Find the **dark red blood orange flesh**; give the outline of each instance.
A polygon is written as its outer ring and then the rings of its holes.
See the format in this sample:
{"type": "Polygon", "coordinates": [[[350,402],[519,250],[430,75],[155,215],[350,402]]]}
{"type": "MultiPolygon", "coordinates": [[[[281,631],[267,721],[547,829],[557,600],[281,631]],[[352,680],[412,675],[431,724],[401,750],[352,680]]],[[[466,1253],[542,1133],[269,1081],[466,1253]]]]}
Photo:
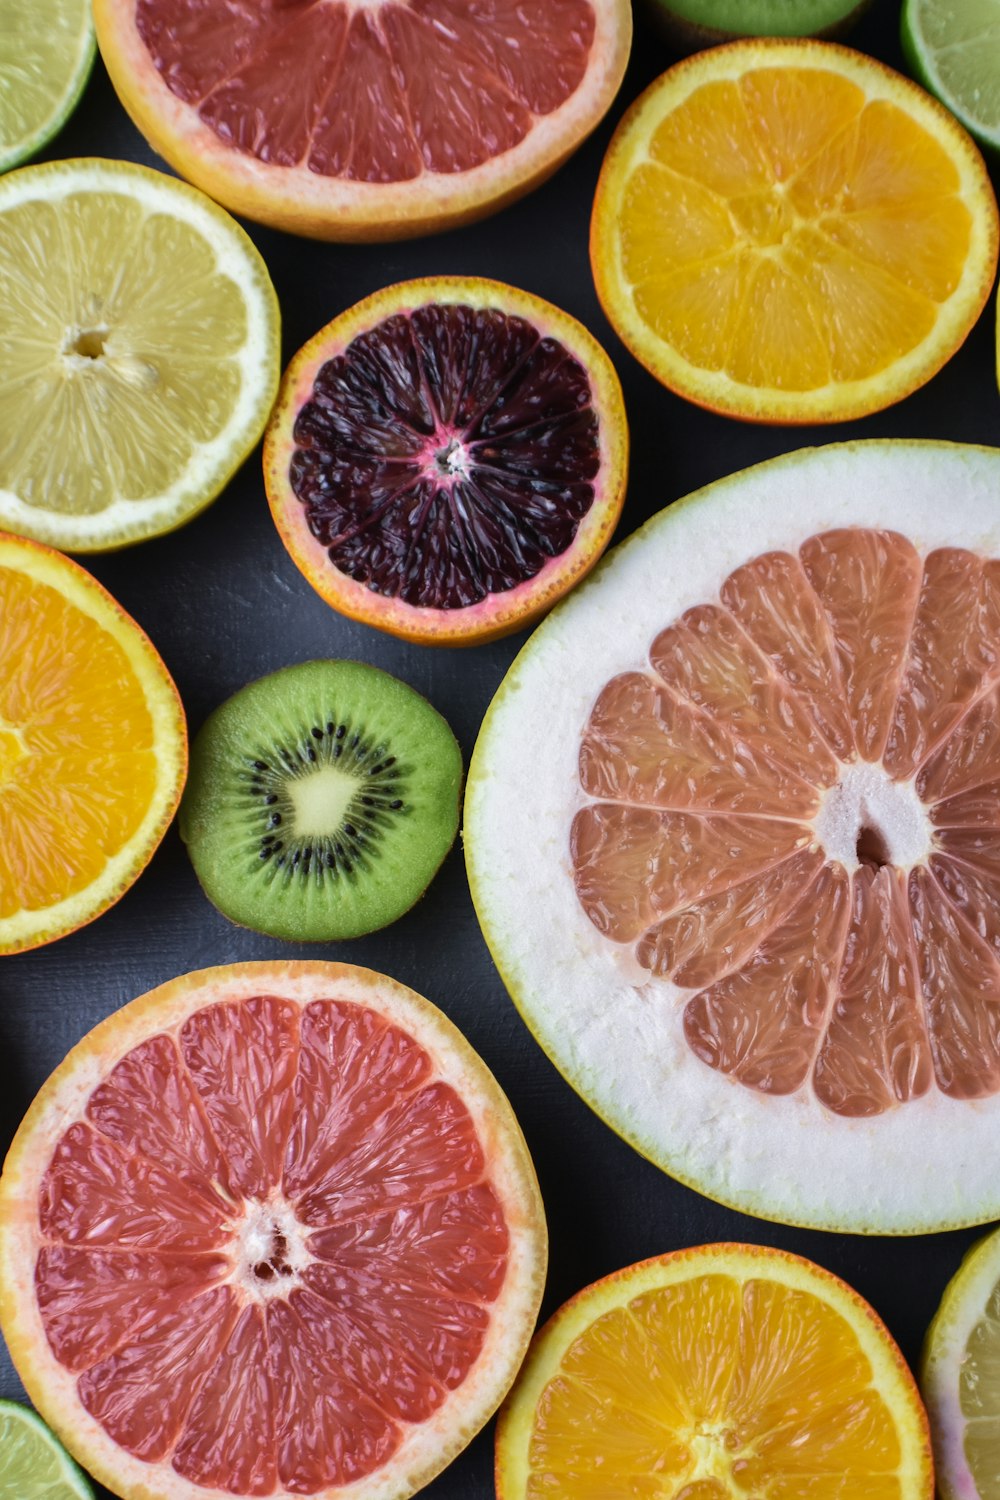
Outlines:
{"type": "Polygon", "coordinates": [[[578,897],[594,926],[616,942],[632,944],[640,966],[695,993],[684,1004],[684,1036],[701,1061],[757,1091],[786,1095],[808,1084],[829,1111],[869,1117],[936,1088],[954,1099],[972,1099],[1000,1091],[1000,565],[959,548],[940,548],[922,560],[912,543],[897,533],[851,527],[810,537],[794,554],[775,551],[731,572],[716,602],[691,609],[652,642],[648,670],[619,675],[603,687],[580,745],[580,782],[590,801],[573,819],[571,849],[578,897]],[[839,799],[856,801],[861,814],[854,848],[838,850],[839,799]]]}
{"type": "Polygon", "coordinates": [[[137,0],[136,27],[153,64],[173,95],[192,107],[223,143],[266,163],[370,183],[403,182],[426,172],[449,174],[471,170],[524,140],[536,117],[551,114],[577,90],[583,80],[596,30],[591,0],[426,0],[358,6],[333,0],[137,0]]]}
{"type": "Polygon", "coordinates": [[[511,1228],[510,1166],[493,1133],[508,1108],[476,1059],[450,1060],[432,1021],[428,1044],[381,1010],[353,999],[307,997],[324,987],[307,976],[308,994],[284,999],[271,972],[256,993],[192,1007],[185,1019],[132,1045],[70,1112],[56,1111],[51,1148],[42,1157],[29,1229],[37,1248],[30,1289],[50,1355],[111,1449],[149,1466],[144,1495],[188,1495],[175,1481],[246,1495],[326,1494],[400,1461],[396,1493],[406,1494],[429,1453],[413,1449],[415,1427],[439,1422],[444,1454],[462,1445],[462,1416],[448,1417],[448,1404],[481,1359],[504,1363],[502,1324],[521,1232],[511,1228]]]}
{"type": "Polygon", "coordinates": [[[269,494],[283,536],[312,583],[337,607],[389,629],[408,617],[410,634],[468,634],[479,639],[526,622],[546,608],[596,557],[619,508],[625,471],[617,455],[625,423],[616,382],[602,351],[566,317],[527,297],[489,285],[470,283],[478,298],[400,307],[345,339],[336,322],[301,353],[288,373],[265,460],[269,494]]]}

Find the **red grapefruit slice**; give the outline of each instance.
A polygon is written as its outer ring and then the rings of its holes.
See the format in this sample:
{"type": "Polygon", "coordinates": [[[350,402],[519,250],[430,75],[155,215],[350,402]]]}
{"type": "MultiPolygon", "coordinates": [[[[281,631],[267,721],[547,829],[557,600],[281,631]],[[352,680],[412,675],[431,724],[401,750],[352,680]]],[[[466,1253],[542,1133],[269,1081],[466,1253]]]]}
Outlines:
{"type": "Polygon", "coordinates": [[[627,468],[627,424],[620,384],[609,357],[584,326],[540,297],[482,278],[438,277],[403,283],[376,293],[335,319],[299,351],[286,372],[264,444],[265,485],[275,522],[294,561],[319,594],[340,612],[398,636],[426,643],[469,644],[487,641],[534,622],[590,570],[607,546],[624,503],[627,468]]]}
{"type": "Polygon", "coordinates": [[[103,1022],[74,1049],[39,1094],[15,1138],[0,1185],[0,1319],[13,1359],[35,1404],[86,1468],[126,1500],[204,1500],[217,1496],[409,1497],[445,1465],[491,1415],[516,1374],[537,1314],[545,1268],[545,1222],[529,1157],[508,1103],[481,1061],[442,1014],[415,993],[378,974],[343,964],[241,964],[188,975],[146,995],[103,1022]]]}
{"type": "Polygon", "coordinates": [[[997,454],[936,444],[872,443],[800,453],[721,483],[656,517],[524,651],[490,711],[472,766],[465,822],[472,886],[485,931],[514,996],[556,1062],[614,1126],[676,1175],[743,1210],[820,1227],[903,1232],[992,1218],[1000,1208],[986,1147],[1000,1115],[1000,578],[993,499],[1000,477],[997,454]],[[518,752],[533,745],[530,783],[518,752]]]}
{"type": "Polygon", "coordinates": [[[535,186],[564,161],[607,111],[623,76],[631,41],[631,8],[626,0],[370,0],[97,0],[95,18],[101,52],[123,104],[151,143],[179,172],[235,212],[288,231],[337,240],[386,240],[437,231],[493,211],[535,186]]]}

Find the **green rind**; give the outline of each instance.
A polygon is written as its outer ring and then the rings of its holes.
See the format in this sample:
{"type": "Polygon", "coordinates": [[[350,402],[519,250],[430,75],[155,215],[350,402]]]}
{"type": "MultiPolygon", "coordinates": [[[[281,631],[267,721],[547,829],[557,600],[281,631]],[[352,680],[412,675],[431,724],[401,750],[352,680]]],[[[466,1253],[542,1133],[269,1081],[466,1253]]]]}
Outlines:
{"type": "Polygon", "coordinates": [[[61,1500],[94,1500],[94,1491],[87,1477],[66,1451],[62,1444],[37,1414],[25,1405],[0,1399],[0,1436],[2,1443],[0,1450],[0,1494],[12,1500],[61,1500]],[[54,1460],[58,1471],[53,1480],[64,1479],[64,1488],[55,1490],[47,1477],[40,1487],[34,1488],[31,1481],[37,1478],[37,1469],[11,1476],[9,1470],[11,1447],[10,1423],[18,1423],[37,1439],[34,1455],[36,1462],[39,1448],[54,1460]],[[16,1491],[8,1486],[12,1476],[20,1486],[16,1491]]]}
{"type": "Polygon", "coordinates": [[[96,56],[96,39],[89,2],[85,3],[83,42],[75,66],[67,80],[65,90],[51,114],[26,138],[7,145],[0,136],[0,174],[27,163],[61,131],[78,104],[90,78],[96,56]]]}
{"type": "MultiPolygon", "coordinates": [[[[470,807],[478,782],[489,777],[487,744],[492,726],[506,700],[518,692],[520,664],[556,626],[562,613],[599,585],[604,571],[626,552],[641,545],[647,535],[673,525],[689,509],[724,489],[738,487],[747,475],[787,466],[793,467],[828,448],[840,449],[905,447],[964,454],[977,453],[997,460],[1000,451],[983,444],[959,443],[933,439],[885,439],[833,444],[797,449],[709,483],[669,504],[605,554],[590,575],[538,625],[510,666],[487,709],[472,754],[467,775],[463,824],[463,844],[467,876],[480,930],[502,982],[527,1029],[554,1068],[603,1123],[653,1165],[688,1188],[722,1206],[763,1221],[831,1233],[845,1233],[844,1225],[776,1211],[767,1202],[766,1185],[755,1200],[708,1191],[703,1182],[679,1168],[676,1162],[665,1163],[657,1145],[602,1107],[582,1080],[550,1052],[532,1022],[530,1010],[505,965],[503,938],[492,926],[476,867],[476,854],[466,835],[470,807]]],[[[990,1211],[898,1228],[879,1224],[850,1225],[850,1232],[860,1236],[911,1237],[916,1234],[945,1232],[977,1226],[1000,1213],[1000,1190],[990,1211]]]]}
{"type": "Polygon", "coordinates": [[[846,34],[871,4],[871,0],[644,0],[646,11],[673,48],[681,54],[741,38],[776,36],[838,38],[846,34]]]}
{"type": "Polygon", "coordinates": [[[903,53],[909,70],[914,78],[956,117],[980,145],[994,153],[1000,153],[1000,126],[991,131],[972,116],[962,102],[957,100],[944,84],[934,65],[931,54],[920,36],[916,18],[919,0],[904,0],[900,20],[900,36],[903,53]]]}
{"type": "Polygon", "coordinates": [[[180,808],[179,829],[204,892],[227,919],[270,936],[293,941],[336,941],[365,935],[397,920],[423,895],[454,842],[458,828],[462,767],[461,750],[447,722],[420,694],[396,678],[369,665],[348,661],[314,661],[286,668],[249,684],[214,711],[194,739],[187,789],[180,808]],[[253,878],[262,868],[256,855],[233,850],[234,830],[243,820],[226,804],[237,756],[241,765],[268,735],[266,727],[255,741],[256,727],[308,705],[314,716],[319,695],[331,713],[335,702],[341,713],[367,714],[376,719],[375,737],[393,736],[392,753],[411,756],[413,767],[404,798],[403,821],[392,825],[374,865],[349,887],[306,879],[294,900],[278,905],[253,878]]]}

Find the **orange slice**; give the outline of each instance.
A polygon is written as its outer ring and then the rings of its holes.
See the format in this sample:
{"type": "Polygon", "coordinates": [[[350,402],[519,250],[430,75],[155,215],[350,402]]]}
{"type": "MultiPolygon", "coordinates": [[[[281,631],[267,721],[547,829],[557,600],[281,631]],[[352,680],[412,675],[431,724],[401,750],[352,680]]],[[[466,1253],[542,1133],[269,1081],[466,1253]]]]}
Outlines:
{"type": "Polygon", "coordinates": [[[744,1500],[748,1495],[780,1500],[932,1500],[933,1478],[926,1414],[902,1356],[878,1316],[850,1287],[809,1261],[769,1248],[717,1244],[670,1254],[629,1267],[594,1284],[566,1303],[540,1332],[500,1418],[497,1436],[497,1500],[744,1500]]]}
{"type": "Polygon", "coordinates": [[[188,975],[162,986],[106,1019],[74,1049],[43,1088],[17,1133],[0,1182],[0,1322],[15,1364],[36,1406],[89,1471],[127,1500],[203,1500],[211,1495],[401,1500],[429,1481],[470,1439],[508,1391],[534,1327],[545,1273],[545,1222],[530,1159],[509,1105],[482,1061],[438,1009],[400,984],[363,968],[313,962],[242,964],[188,975]]]}
{"type": "Polygon", "coordinates": [[[136,879],[160,841],[179,801],[187,765],[186,726],[177,690],[149,639],[90,575],[62,555],[36,543],[0,534],[0,850],[0,953],[15,952],[49,942],[92,920],[114,903],[136,879]]]}
{"type": "Polygon", "coordinates": [[[550,174],[598,123],[614,99],[628,59],[632,27],[628,0],[419,0],[192,0],[97,0],[94,20],[102,56],[125,107],[152,144],[177,170],[233,211],[291,232],[338,240],[380,240],[423,234],[485,215],[526,192],[550,174]]]}
{"type": "Polygon", "coordinates": [[[854,419],[900,400],[931,378],[961,344],[986,303],[997,263],[998,223],[995,197],[978,149],[952,116],[915,85],[873,60],[829,43],[769,39],[737,43],[701,54],[669,70],[630,108],[612,140],[598,186],[591,229],[591,256],[598,293],[611,322],[632,352],[660,381],[687,399],[725,414],[762,422],[810,423],[854,419]]]}

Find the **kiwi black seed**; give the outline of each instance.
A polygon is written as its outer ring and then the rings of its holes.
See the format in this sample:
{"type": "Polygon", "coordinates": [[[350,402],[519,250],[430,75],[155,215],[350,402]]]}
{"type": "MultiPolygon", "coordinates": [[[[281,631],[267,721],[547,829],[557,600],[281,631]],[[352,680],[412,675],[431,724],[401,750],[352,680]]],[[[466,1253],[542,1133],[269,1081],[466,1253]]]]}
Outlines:
{"type": "Polygon", "coordinates": [[[453,843],[458,825],[462,765],[460,749],[446,721],[413,689],[383,671],[361,663],[330,660],[291,666],[249,684],[211,713],[192,745],[190,774],[180,811],[180,830],[200,882],[211,901],[231,920],[266,934],[295,941],[327,941],[359,936],[395,921],[421,896],[453,843]]]}

